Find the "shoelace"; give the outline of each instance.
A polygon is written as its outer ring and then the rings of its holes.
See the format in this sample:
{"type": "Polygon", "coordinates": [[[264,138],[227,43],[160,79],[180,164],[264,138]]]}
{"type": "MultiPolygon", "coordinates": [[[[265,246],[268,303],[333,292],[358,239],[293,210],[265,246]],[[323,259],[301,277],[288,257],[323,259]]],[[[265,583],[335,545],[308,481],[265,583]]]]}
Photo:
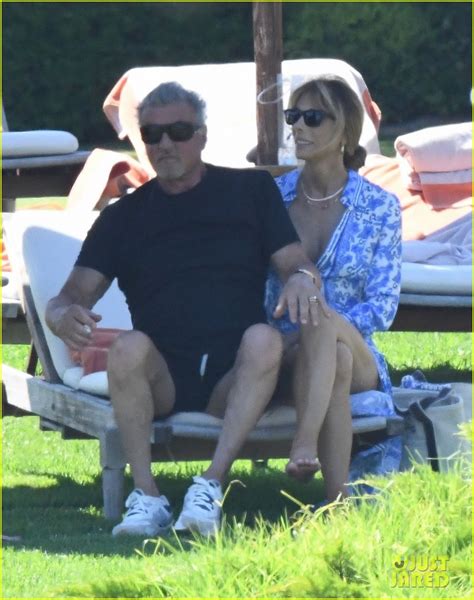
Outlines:
{"type": "Polygon", "coordinates": [[[206,511],[212,511],[214,504],[214,499],[208,491],[204,488],[202,484],[197,483],[190,487],[193,493],[192,500],[194,504],[206,511]]]}
{"type": "Polygon", "coordinates": [[[148,510],[144,502],[142,497],[138,495],[134,495],[130,500],[128,507],[127,516],[131,516],[143,514],[147,514],[148,510]]]}

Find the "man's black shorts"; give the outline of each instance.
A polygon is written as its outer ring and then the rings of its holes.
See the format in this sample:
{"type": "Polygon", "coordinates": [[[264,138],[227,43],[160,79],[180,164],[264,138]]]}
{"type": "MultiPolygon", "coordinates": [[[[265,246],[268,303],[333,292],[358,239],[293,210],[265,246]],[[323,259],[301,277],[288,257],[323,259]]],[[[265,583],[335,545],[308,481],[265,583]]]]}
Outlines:
{"type": "Polygon", "coordinates": [[[168,351],[157,346],[166,362],[175,386],[176,395],[172,413],[181,412],[201,412],[205,411],[215,386],[222,378],[233,367],[242,338],[243,333],[230,335],[213,342],[206,352],[196,352],[193,356],[188,353],[182,354],[168,351]]]}

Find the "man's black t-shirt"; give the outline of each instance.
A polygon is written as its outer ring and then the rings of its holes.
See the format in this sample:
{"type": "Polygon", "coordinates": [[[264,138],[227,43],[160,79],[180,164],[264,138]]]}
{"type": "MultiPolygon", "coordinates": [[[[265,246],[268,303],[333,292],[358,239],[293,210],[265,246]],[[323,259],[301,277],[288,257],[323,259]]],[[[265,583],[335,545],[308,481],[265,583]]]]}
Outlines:
{"type": "Polygon", "coordinates": [[[166,194],[155,179],[106,208],[91,227],[75,265],[95,269],[111,280],[117,277],[119,286],[126,296],[134,328],[144,332],[152,338],[157,346],[170,351],[191,354],[207,351],[210,340],[244,331],[249,326],[266,320],[263,306],[266,275],[271,255],[283,247],[298,240],[276,185],[270,175],[264,171],[232,169],[207,165],[207,170],[199,184],[187,192],[175,195],[166,194]]]}

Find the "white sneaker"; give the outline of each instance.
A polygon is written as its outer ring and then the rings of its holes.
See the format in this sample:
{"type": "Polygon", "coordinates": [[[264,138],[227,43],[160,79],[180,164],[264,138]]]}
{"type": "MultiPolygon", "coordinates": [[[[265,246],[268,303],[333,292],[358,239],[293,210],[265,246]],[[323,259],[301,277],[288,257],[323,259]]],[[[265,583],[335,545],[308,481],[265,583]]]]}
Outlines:
{"type": "Polygon", "coordinates": [[[141,489],[135,489],[128,497],[125,504],[127,510],[123,518],[122,522],[115,526],[112,531],[113,536],[126,534],[131,535],[155,536],[167,533],[172,524],[173,520],[171,508],[167,499],[165,496],[154,497],[146,495],[141,489]]]}
{"type": "Polygon", "coordinates": [[[207,480],[198,476],[193,477],[194,484],[190,486],[184,498],[183,509],[174,527],[178,531],[186,530],[197,531],[203,535],[214,535],[220,526],[222,492],[220,484],[217,480],[207,480]]]}

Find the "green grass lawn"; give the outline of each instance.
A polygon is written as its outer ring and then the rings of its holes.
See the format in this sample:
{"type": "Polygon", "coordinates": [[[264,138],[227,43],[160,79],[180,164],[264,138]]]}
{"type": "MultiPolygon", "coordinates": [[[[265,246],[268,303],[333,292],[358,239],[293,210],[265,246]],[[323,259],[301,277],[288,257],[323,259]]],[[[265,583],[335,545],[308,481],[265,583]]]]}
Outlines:
{"type": "MultiPolygon", "coordinates": [[[[12,598],[57,597],[469,597],[471,588],[471,481],[469,471],[438,475],[426,468],[372,481],[383,490],[375,503],[364,502],[357,508],[350,504],[332,512],[311,516],[298,508],[322,499],[322,482],[319,476],[307,487],[288,480],[283,474],[284,461],[270,461],[269,470],[254,470],[249,462],[238,460],[230,476],[235,482],[225,501],[226,522],[222,534],[214,541],[169,538],[159,543],[132,538],[111,539],[111,524],[103,518],[98,448],[98,441],[63,441],[57,433],[39,431],[37,417],[3,418],[3,533],[21,539],[5,543],[3,554],[3,596],[12,598]],[[393,564],[399,556],[448,556],[447,587],[400,587],[393,564]]],[[[471,334],[430,334],[386,333],[377,335],[377,343],[386,354],[395,381],[418,366],[433,380],[471,380],[471,334]]],[[[153,470],[177,513],[191,475],[200,472],[203,463],[155,464],[153,470]]],[[[3,362],[20,368],[26,361],[27,347],[4,346],[3,362]]],[[[131,478],[127,478],[127,491],[132,488],[131,478]]]]}

